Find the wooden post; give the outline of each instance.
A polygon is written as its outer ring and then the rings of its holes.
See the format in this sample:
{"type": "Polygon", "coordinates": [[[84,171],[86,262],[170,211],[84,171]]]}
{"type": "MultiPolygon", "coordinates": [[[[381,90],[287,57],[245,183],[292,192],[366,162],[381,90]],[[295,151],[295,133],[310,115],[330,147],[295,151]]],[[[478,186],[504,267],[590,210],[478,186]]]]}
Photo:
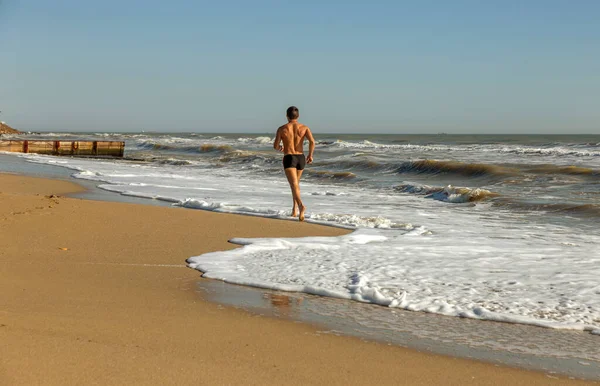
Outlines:
{"type": "Polygon", "coordinates": [[[92,153],[93,155],[97,155],[98,149],[98,142],[96,141],[93,142],[92,153]]]}
{"type": "Polygon", "coordinates": [[[29,143],[29,141],[28,140],[24,140],[23,143],[23,151],[24,153],[28,153],[29,143]]]}
{"type": "Polygon", "coordinates": [[[59,152],[58,152],[60,145],[60,141],[54,141],[53,148],[53,154],[55,155],[59,155],[59,152]]]}

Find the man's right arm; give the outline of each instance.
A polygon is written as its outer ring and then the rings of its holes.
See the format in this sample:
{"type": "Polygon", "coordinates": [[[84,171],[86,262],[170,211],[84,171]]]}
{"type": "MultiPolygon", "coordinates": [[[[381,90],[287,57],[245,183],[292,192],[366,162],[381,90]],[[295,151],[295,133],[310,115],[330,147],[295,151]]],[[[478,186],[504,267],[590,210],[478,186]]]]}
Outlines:
{"type": "Polygon", "coordinates": [[[307,163],[309,163],[309,164],[313,162],[313,156],[315,148],[315,141],[312,134],[310,129],[307,126],[306,137],[306,138],[309,142],[309,153],[307,159],[307,163]]]}

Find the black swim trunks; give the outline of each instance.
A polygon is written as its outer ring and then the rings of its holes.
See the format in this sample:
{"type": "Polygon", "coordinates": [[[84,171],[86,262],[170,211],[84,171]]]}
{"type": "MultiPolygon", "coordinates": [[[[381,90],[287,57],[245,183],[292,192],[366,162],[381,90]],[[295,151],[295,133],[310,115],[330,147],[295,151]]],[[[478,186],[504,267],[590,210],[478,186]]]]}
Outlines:
{"type": "Polygon", "coordinates": [[[305,155],[303,154],[288,154],[283,157],[283,165],[284,169],[292,168],[296,168],[298,170],[303,170],[305,167],[306,162],[305,155]]]}

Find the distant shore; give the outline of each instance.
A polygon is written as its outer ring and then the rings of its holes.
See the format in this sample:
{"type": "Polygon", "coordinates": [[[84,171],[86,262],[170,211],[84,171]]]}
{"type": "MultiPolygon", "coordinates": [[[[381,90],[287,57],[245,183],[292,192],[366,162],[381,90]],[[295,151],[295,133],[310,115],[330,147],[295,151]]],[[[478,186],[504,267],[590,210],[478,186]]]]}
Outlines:
{"type": "Polygon", "coordinates": [[[469,360],[433,355],[353,338],[318,334],[311,326],[257,316],[202,301],[194,291],[200,274],[185,267],[185,258],[207,252],[234,248],[226,241],[233,237],[282,237],[344,234],[345,230],[286,221],[144,205],[84,200],[63,196],[83,190],[81,186],[64,181],[0,174],[0,293],[0,371],[0,384],[359,384],[496,384],[529,385],[598,384],[553,377],[545,374],[497,366],[469,360]]]}
{"type": "Polygon", "coordinates": [[[21,132],[15,129],[14,129],[4,122],[0,122],[0,135],[3,134],[20,134],[21,132]]]}

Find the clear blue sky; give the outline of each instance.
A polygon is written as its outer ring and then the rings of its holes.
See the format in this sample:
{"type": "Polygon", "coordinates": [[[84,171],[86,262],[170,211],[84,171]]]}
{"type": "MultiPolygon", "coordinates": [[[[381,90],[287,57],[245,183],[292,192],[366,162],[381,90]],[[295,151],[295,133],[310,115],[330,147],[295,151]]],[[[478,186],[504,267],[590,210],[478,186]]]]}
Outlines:
{"type": "Polygon", "coordinates": [[[140,130],[268,132],[283,121],[285,108],[293,104],[300,108],[302,121],[322,132],[461,133],[600,133],[600,0],[461,1],[271,1],[37,0],[0,0],[0,118],[23,130],[136,131],[140,130]]]}

